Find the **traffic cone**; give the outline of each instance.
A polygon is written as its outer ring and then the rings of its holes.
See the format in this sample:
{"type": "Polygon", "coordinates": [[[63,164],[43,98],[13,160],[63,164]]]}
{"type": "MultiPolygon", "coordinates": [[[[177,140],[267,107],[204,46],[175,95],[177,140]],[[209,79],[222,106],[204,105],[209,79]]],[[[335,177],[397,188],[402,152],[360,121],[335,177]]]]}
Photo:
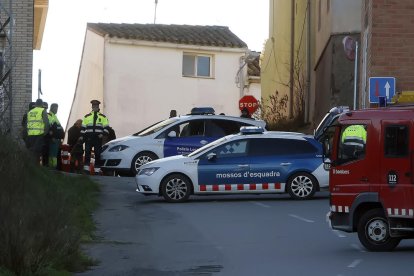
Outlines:
{"type": "Polygon", "coordinates": [[[95,160],[92,158],[91,157],[89,169],[90,175],[95,175],[95,171],[94,164],[95,160]]]}

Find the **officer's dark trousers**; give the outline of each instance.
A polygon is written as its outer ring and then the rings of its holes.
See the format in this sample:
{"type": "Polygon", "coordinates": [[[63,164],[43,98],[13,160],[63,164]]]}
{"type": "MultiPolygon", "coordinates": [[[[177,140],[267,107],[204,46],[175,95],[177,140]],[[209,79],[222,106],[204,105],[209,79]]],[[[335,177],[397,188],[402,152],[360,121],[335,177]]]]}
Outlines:
{"type": "Polygon", "coordinates": [[[36,163],[36,164],[40,164],[40,158],[42,154],[42,150],[44,145],[44,135],[38,135],[34,136],[28,136],[27,139],[27,146],[30,152],[31,152],[36,163]]]}
{"type": "Polygon", "coordinates": [[[86,138],[85,145],[85,161],[84,165],[89,167],[90,163],[92,147],[94,149],[95,163],[95,168],[96,168],[100,167],[101,163],[100,158],[102,143],[102,139],[101,139],[97,136],[93,136],[86,138]]]}

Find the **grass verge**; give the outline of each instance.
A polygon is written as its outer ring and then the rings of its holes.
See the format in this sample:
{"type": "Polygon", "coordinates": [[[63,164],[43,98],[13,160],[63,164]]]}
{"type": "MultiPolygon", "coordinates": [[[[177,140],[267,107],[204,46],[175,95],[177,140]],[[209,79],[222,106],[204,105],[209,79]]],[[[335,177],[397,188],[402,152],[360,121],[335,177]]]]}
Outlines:
{"type": "Polygon", "coordinates": [[[81,243],[92,239],[95,230],[95,226],[91,213],[97,208],[98,185],[85,176],[66,175],[40,166],[35,164],[27,150],[19,146],[7,136],[0,135],[0,258],[0,275],[69,275],[73,272],[83,271],[94,262],[81,252],[81,243]]]}

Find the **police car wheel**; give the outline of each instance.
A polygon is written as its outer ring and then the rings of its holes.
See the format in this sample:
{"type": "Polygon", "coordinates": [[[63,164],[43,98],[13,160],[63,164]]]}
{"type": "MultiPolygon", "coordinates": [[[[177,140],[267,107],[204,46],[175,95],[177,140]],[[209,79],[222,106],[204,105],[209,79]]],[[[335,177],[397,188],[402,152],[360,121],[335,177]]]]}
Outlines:
{"type": "Polygon", "coordinates": [[[315,193],[317,189],[317,184],[316,178],[309,174],[304,172],[300,172],[293,175],[289,178],[287,185],[287,190],[290,196],[294,199],[301,199],[299,200],[307,199],[311,198],[315,193]]]}
{"type": "Polygon", "coordinates": [[[360,241],[364,247],[371,251],[390,251],[394,249],[399,243],[401,239],[391,237],[389,231],[389,226],[386,218],[382,209],[376,208],[378,209],[372,209],[363,214],[360,219],[358,225],[358,236],[360,241]]]}
{"type": "Polygon", "coordinates": [[[131,166],[131,171],[135,176],[138,172],[140,167],[145,164],[158,158],[156,155],[150,152],[143,152],[139,153],[133,158],[131,166]]]}
{"type": "Polygon", "coordinates": [[[161,186],[161,193],[165,200],[172,203],[177,203],[187,201],[191,193],[191,189],[192,185],[190,179],[184,175],[180,174],[173,174],[162,180],[161,186]]]}

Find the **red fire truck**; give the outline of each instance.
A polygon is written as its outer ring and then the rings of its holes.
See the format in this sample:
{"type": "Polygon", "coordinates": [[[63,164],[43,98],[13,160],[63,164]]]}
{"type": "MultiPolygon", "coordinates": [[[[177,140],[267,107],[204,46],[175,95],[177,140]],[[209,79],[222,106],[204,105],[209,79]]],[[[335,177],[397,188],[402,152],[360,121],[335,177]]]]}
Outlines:
{"type": "Polygon", "coordinates": [[[330,211],[328,215],[332,229],[348,232],[358,232],[359,241],[370,251],[388,251],[394,249],[399,243],[401,239],[414,238],[414,106],[390,106],[385,108],[369,109],[346,112],[338,117],[325,132],[324,144],[325,156],[325,164],[330,167],[330,211]],[[348,126],[359,131],[347,131],[348,126]]]}

